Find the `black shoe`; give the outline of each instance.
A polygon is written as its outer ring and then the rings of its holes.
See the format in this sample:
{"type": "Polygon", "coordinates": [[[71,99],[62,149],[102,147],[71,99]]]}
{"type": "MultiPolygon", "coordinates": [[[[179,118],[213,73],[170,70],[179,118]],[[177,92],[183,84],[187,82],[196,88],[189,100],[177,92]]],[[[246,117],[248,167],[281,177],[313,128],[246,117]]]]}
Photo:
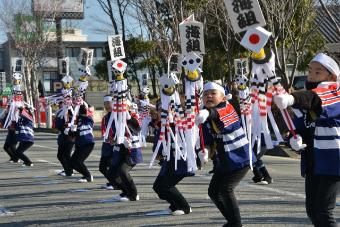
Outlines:
{"type": "Polygon", "coordinates": [[[273,180],[269,174],[265,166],[264,166],[259,169],[264,178],[263,180],[267,182],[269,184],[270,184],[274,181],[273,180]]]}
{"type": "Polygon", "coordinates": [[[264,179],[262,176],[261,178],[257,177],[254,176],[252,179],[254,183],[258,183],[264,180],[264,179]]]}

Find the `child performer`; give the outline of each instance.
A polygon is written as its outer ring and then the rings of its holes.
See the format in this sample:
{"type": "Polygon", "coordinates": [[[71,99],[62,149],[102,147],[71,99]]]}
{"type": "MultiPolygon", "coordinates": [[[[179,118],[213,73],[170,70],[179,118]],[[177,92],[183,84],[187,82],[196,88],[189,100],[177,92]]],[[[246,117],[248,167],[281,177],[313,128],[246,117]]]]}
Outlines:
{"type": "Polygon", "coordinates": [[[19,119],[16,126],[17,141],[19,142],[19,146],[17,148],[14,155],[23,161],[23,166],[33,166],[33,164],[31,160],[24,154],[25,151],[31,147],[34,143],[34,132],[33,130],[34,126],[33,119],[33,115],[29,108],[27,107],[21,107],[23,108],[19,108],[19,119]]]}
{"type": "Polygon", "coordinates": [[[213,174],[208,190],[208,195],[228,222],[223,226],[242,227],[241,218],[238,203],[234,193],[234,189],[245,176],[249,170],[250,162],[250,155],[253,155],[252,160],[257,161],[252,151],[249,151],[249,144],[242,127],[238,116],[231,104],[227,102],[227,98],[223,87],[213,82],[210,82],[204,85],[203,94],[203,102],[205,109],[201,110],[196,119],[196,123],[204,123],[203,128],[205,144],[208,149],[214,165],[213,174]]]}
{"type": "MultiPolygon", "coordinates": [[[[75,150],[71,158],[72,168],[77,171],[84,176],[77,181],[81,183],[90,182],[93,182],[93,177],[84,162],[88,157],[91,153],[95,145],[93,133],[93,125],[94,123],[92,117],[92,113],[88,110],[89,108],[85,102],[79,107],[79,115],[77,121],[78,121],[76,129],[75,150]]],[[[75,131],[75,130],[71,128],[70,131],[75,131]]]]}
{"type": "MultiPolygon", "coordinates": [[[[109,134],[108,139],[107,139],[102,143],[101,154],[101,156],[99,166],[99,171],[105,176],[103,177],[107,177],[107,172],[112,161],[113,155],[113,131],[111,128],[109,134]]],[[[104,136],[110,117],[112,113],[112,97],[111,95],[107,95],[105,96],[104,97],[104,106],[105,110],[107,113],[102,119],[101,127],[102,135],[104,136]]],[[[110,190],[114,190],[113,185],[109,182],[105,185],[101,187],[110,190]]]]}
{"type": "Polygon", "coordinates": [[[72,118],[72,114],[70,110],[68,110],[66,114],[67,118],[66,120],[64,114],[62,114],[63,110],[62,102],[58,104],[60,108],[56,115],[55,123],[56,127],[59,131],[57,142],[58,142],[58,150],[57,157],[61,164],[63,168],[63,171],[59,172],[58,175],[63,176],[72,176],[73,174],[73,170],[70,162],[72,150],[74,146],[75,138],[75,137],[71,135],[68,130],[65,131],[71,118],[72,118]],[[66,132],[67,134],[63,133],[66,132]]]}
{"type": "Polygon", "coordinates": [[[334,59],[322,53],[320,53],[313,58],[309,65],[309,73],[307,77],[306,87],[307,91],[300,91],[274,97],[274,101],[279,108],[284,109],[291,105],[294,108],[299,108],[304,114],[304,127],[296,130],[300,135],[293,136],[290,140],[291,147],[295,150],[302,150],[301,157],[302,176],[305,176],[306,211],[314,226],[322,226],[333,227],[337,226],[333,213],[336,203],[337,193],[340,186],[340,90],[339,82],[340,72],[339,66],[334,59]]]}
{"type": "MultiPolygon", "coordinates": [[[[143,162],[142,154],[142,150],[140,142],[140,134],[141,128],[139,123],[137,114],[129,110],[130,119],[127,120],[127,126],[125,135],[125,139],[123,144],[115,144],[113,150],[113,156],[111,164],[107,174],[107,178],[111,184],[115,185],[119,189],[123,192],[119,195],[113,198],[122,202],[137,201],[139,200],[139,196],[134,182],[132,176],[131,178],[130,172],[136,165],[143,162]]],[[[132,104],[129,100],[127,105],[131,107],[132,104]]],[[[115,124],[112,124],[113,129],[115,124]]],[[[115,128],[114,131],[115,134],[115,128]]]]}

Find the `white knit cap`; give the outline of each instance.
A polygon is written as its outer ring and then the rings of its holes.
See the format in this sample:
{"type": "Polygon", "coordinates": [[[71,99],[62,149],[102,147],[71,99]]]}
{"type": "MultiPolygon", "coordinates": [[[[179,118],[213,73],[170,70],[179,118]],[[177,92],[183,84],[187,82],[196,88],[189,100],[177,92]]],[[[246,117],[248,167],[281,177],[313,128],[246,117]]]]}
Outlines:
{"type": "Polygon", "coordinates": [[[225,94],[225,89],[220,85],[214,82],[209,82],[205,84],[203,88],[203,91],[211,90],[215,89],[213,90],[217,90],[223,93],[224,96],[225,94]]]}
{"type": "Polygon", "coordinates": [[[104,96],[103,101],[106,102],[111,102],[112,100],[112,96],[104,96]]]}
{"type": "Polygon", "coordinates": [[[338,63],[332,58],[323,53],[319,53],[310,61],[313,62],[318,62],[324,66],[330,72],[338,77],[340,77],[340,71],[338,63]]]}

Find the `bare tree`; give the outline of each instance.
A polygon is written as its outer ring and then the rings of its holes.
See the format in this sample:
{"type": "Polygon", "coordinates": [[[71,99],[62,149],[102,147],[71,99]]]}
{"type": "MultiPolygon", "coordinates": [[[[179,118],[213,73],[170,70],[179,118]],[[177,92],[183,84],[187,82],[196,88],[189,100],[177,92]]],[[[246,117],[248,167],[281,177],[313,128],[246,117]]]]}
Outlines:
{"type": "Polygon", "coordinates": [[[282,77],[285,87],[289,88],[292,86],[294,78],[299,62],[305,55],[312,40],[318,36],[317,30],[318,28],[315,22],[316,15],[315,4],[314,0],[281,0],[275,1],[265,0],[261,0],[262,8],[266,18],[268,29],[273,33],[269,41],[276,56],[276,67],[282,77]],[[292,63],[292,70],[290,74],[287,73],[287,62],[292,63]]]}
{"type": "Polygon", "coordinates": [[[123,42],[125,42],[126,38],[125,18],[126,11],[129,5],[130,5],[130,1],[128,0],[97,0],[98,3],[106,15],[108,15],[112,24],[112,27],[115,33],[115,34],[119,34],[121,30],[121,33],[123,37],[123,42]],[[120,21],[121,27],[119,28],[117,20],[115,16],[115,12],[114,9],[118,7],[118,13],[120,21]]]}
{"type": "MultiPolygon", "coordinates": [[[[31,9],[31,3],[26,1],[21,1],[1,0],[0,4],[3,8],[3,12],[0,16],[0,22],[7,32],[10,45],[15,48],[19,56],[24,58],[24,67],[25,97],[27,102],[31,105],[36,107],[39,102],[39,97],[37,71],[39,66],[43,65],[46,60],[46,56],[51,54],[50,50],[55,48],[55,43],[52,39],[51,33],[51,29],[53,26],[53,20],[46,21],[43,15],[32,15],[31,9]]],[[[40,116],[39,108],[37,108],[38,114],[38,123],[40,123],[40,116]]],[[[57,5],[53,6],[56,10],[57,5]]]]}

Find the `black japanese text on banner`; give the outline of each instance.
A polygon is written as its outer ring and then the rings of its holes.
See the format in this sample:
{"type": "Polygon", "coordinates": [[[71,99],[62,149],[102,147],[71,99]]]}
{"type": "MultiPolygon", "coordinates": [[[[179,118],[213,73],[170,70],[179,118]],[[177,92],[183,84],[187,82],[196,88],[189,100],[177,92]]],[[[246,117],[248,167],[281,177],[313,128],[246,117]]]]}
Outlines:
{"type": "Polygon", "coordinates": [[[193,15],[192,15],[180,23],[179,28],[181,40],[181,50],[183,55],[187,55],[189,53],[194,52],[201,55],[205,53],[204,39],[203,24],[203,23],[196,21],[195,20],[193,15]]]}
{"type": "Polygon", "coordinates": [[[262,13],[258,0],[224,0],[225,4],[234,32],[237,33],[248,30],[255,27],[261,26],[265,26],[266,24],[265,20],[262,13]]]}
{"type": "Polygon", "coordinates": [[[113,61],[120,59],[126,58],[125,57],[125,52],[123,43],[122,39],[122,35],[114,35],[112,36],[108,36],[108,41],[110,53],[111,59],[113,61]]]}
{"type": "Polygon", "coordinates": [[[172,72],[181,73],[181,62],[180,62],[182,57],[181,56],[181,55],[177,53],[173,53],[170,58],[169,61],[169,71],[172,72]]]}
{"type": "Polygon", "coordinates": [[[235,75],[247,75],[249,73],[248,60],[247,58],[240,58],[238,59],[234,59],[235,75]]]}
{"type": "Polygon", "coordinates": [[[83,67],[91,66],[93,61],[93,49],[83,48],[81,48],[80,53],[78,59],[78,60],[83,67]]]}

